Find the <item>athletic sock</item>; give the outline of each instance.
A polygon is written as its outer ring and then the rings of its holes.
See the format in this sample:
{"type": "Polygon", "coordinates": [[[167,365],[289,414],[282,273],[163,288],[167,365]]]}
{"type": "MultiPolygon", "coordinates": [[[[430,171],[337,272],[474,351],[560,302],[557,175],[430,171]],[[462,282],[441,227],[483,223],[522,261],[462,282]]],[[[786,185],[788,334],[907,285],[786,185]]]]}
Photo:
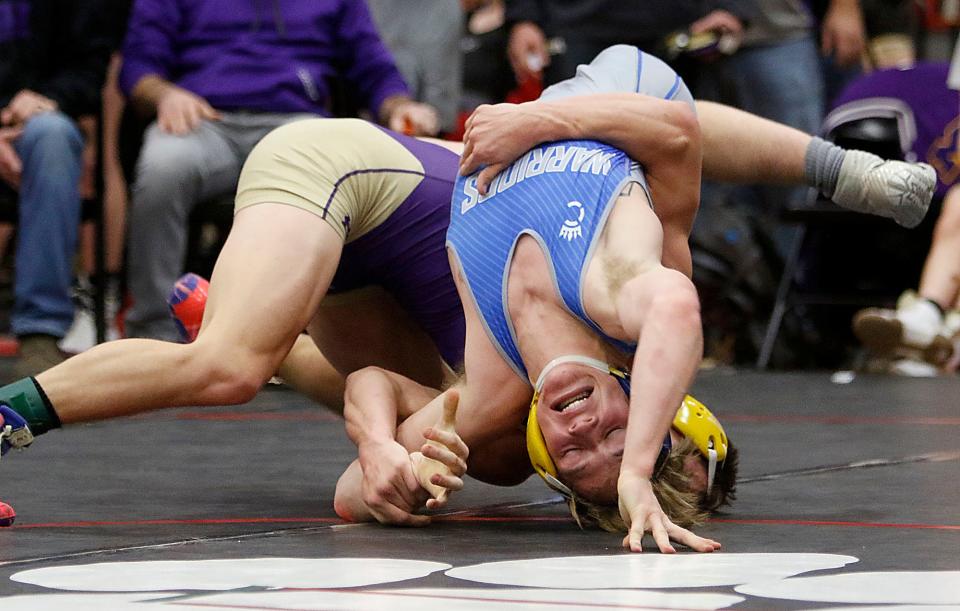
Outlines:
{"type": "Polygon", "coordinates": [[[0,388],[0,403],[6,404],[26,420],[33,434],[38,435],[53,429],[61,427],[61,422],[51,403],[35,378],[31,377],[19,380],[0,388]]]}
{"type": "Polygon", "coordinates": [[[836,189],[842,162],[846,154],[845,150],[833,144],[818,137],[813,137],[805,153],[805,176],[807,184],[818,189],[827,197],[832,197],[836,189]]]}

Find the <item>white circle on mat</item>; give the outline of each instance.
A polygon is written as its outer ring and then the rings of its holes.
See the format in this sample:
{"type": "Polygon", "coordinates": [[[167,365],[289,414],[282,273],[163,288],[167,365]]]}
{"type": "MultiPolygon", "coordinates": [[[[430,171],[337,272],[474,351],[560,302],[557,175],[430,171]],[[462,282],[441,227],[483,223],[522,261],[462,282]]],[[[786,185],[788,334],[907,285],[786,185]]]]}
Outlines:
{"type": "Polygon", "coordinates": [[[640,588],[678,588],[726,586],[787,577],[814,570],[833,569],[858,561],[856,557],[828,554],[784,553],[728,553],[664,555],[658,554],[625,554],[605,556],[571,556],[485,563],[451,569],[446,572],[447,576],[481,583],[514,586],[569,589],[640,588]]]}
{"type": "Polygon", "coordinates": [[[371,590],[241,593],[218,593],[183,601],[212,608],[303,609],[323,609],[327,611],[379,611],[386,609],[393,611],[479,611],[494,608],[500,611],[546,611],[582,609],[592,610],[634,608],[681,609],[716,609],[729,607],[746,599],[736,595],[716,593],[659,592],[632,590],[578,590],[462,588],[419,588],[394,590],[388,589],[371,590]]]}
{"type": "Polygon", "coordinates": [[[374,585],[423,577],[437,571],[448,569],[451,565],[444,563],[397,559],[355,558],[337,558],[315,559],[266,557],[257,558],[180,561],[153,561],[100,563],[84,565],[48,567],[19,572],[11,576],[12,580],[60,590],[111,592],[204,590],[228,590],[247,587],[285,588],[335,588],[374,585]]]}
{"type": "Polygon", "coordinates": [[[879,603],[933,605],[960,605],[960,571],[899,571],[895,572],[865,572],[807,577],[765,582],[753,582],[735,588],[738,592],[761,597],[818,602],[875,604],[879,603]]]}
{"type": "MultiPolygon", "coordinates": [[[[0,609],[7,611],[46,611],[62,609],[68,609],[72,611],[102,611],[106,609],[113,611],[147,611],[157,604],[151,601],[168,595],[162,595],[138,593],[139,594],[26,594],[0,598],[0,609]],[[144,604],[139,603],[144,600],[144,604]]],[[[188,611],[202,611],[199,607],[183,607],[188,611]]]]}

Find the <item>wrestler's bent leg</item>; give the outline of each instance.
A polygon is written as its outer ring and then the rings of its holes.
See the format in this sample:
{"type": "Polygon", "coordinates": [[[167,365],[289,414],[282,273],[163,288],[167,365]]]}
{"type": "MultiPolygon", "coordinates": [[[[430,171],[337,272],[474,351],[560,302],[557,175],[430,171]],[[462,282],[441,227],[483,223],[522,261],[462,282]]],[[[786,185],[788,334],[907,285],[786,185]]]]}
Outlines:
{"type": "Polygon", "coordinates": [[[102,344],[36,377],[63,423],[79,422],[128,415],[162,407],[246,402],[274,372],[318,307],[338,264],[343,241],[325,221],[313,214],[290,206],[263,204],[240,210],[213,273],[203,327],[196,342],[184,345],[148,340],[122,340],[102,344]]]}

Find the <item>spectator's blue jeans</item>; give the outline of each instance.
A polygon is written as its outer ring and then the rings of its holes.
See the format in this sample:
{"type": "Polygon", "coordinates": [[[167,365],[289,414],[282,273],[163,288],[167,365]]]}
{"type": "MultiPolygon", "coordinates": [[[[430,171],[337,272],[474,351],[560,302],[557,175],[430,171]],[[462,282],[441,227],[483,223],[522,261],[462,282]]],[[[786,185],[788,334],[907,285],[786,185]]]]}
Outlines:
{"type": "MultiPolygon", "coordinates": [[[[819,52],[812,34],[804,38],[775,44],[745,48],[718,63],[714,71],[706,71],[701,83],[703,88],[696,92],[697,97],[716,100],[812,134],[819,133],[824,111],[824,86],[819,52]]],[[[791,203],[795,205],[802,202],[808,190],[802,187],[761,186],[736,188],[704,182],[704,202],[718,201],[732,196],[736,203],[776,227],[779,221],[779,212],[791,203]]],[[[774,239],[781,254],[785,254],[793,237],[793,231],[782,228],[775,231],[774,239]]]]}
{"type": "Polygon", "coordinates": [[[42,334],[63,337],[73,320],[73,307],[71,299],[72,264],[76,250],[81,204],[78,185],[82,164],[83,139],[76,124],[62,113],[51,112],[33,116],[27,123],[23,133],[14,144],[23,165],[18,203],[19,213],[14,285],[15,303],[11,318],[11,329],[15,335],[42,334]]]}

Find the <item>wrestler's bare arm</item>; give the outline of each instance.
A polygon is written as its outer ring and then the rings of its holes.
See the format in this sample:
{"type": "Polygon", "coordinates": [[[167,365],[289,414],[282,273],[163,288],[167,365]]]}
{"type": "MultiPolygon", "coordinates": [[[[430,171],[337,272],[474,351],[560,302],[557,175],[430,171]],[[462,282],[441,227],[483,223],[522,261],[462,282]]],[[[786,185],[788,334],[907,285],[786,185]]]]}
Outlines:
{"type": "Polygon", "coordinates": [[[638,342],[632,365],[633,388],[643,391],[631,393],[624,453],[618,483],[621,514],[631,527],[626,542],[633,551],[640,551],[644,532],[651,531],[661,551],[674,552],[670,538],[700,551],[711,551],[720,545],[672,524],[659,506],[650,483],[663,437],[669,429],[677,405],[694,376],[702,355],[702,334],[697,293],[688,276],[659,264],[656,251],[660,228],[657,218],[648,207],[635,200],[646,195],[630,192],[619,198],[602,235],[594,261],[589,268],[585,294],[586,304],[607,302],[612,306],[616,329],[622,336],[638,342]]]}
{"type": "Polygon", "coordinates": [[[618,147],[643,166],[657,213],[665,232],[664,264],[689,275],[693,272],[689,251],[684,245],[689,236],[699,203],[702,150],[699,124],[688,104],[632,93],[612,93],[572,97],[554,101],[541,101],[515,105],[505,104],[479,107],[467,123],[461,171],[468,173],[485,164],[477,184],[482,189],[501,170],[527,150],[543,142],[565,139],[595,139],[618,147]]]}
{"type": "Polygon", "coordinates": [[[426,522],[420,517],[412,514],[427,499],[412,470],[408,451],[395,441],[398,422],[410,414],[416,408],[426,404],[440,393],[397,374],[375,367],[369,367],[348,376],[344,400],[344,414],[348,436],[357,445],[359,457],[347,469],[338,481],[334,501],[335,509],[340,516],[351,521],[367,521],[375,519],[382,522],[417,525],[426,522]]]}

